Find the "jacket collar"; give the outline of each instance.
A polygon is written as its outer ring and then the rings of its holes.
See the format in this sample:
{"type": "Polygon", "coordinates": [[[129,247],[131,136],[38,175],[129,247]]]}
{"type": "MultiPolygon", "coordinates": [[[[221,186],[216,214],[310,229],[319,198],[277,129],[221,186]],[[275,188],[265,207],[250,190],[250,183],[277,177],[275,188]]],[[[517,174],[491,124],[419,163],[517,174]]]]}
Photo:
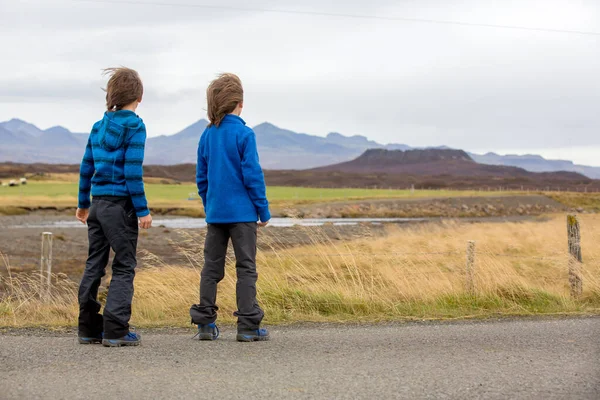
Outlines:
{"type": "Polygon", "coordinates": [[[240,117],[236,115],[232,114],[228,114],[223,118],[222,123],[236,123],[244,125],[246,125],[246,122],[240,117]]]}

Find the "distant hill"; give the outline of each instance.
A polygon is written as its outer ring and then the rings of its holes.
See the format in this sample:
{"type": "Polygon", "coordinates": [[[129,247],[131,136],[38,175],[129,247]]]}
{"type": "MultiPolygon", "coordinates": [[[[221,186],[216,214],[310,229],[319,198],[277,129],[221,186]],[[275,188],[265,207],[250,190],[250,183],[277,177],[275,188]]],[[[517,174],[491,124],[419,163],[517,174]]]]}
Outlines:
{"type": "MultiPolygon", "coordinates": [[[[283,129],[269,123],[263,123],[254,127],[261,159],[261,163],[265,169],[305,169],[348,160],[357,156],[369,148],[382,148],[386,147],[361,136],[346,137],[340,134],[331,134],[326,137],[322,137],[299,133],[283,129]]],[[[147,145],[146,164],[163,165],[172,165],[184,163],[195,163],[197,155],[197,145],[200,137],[209,122],[203,119],[174,135],[149,138],[147,145]]],[[[410,148],[405,145],[390,145],[394,147],[410,148]]]]}
{"type": "Polygon", "coordinates": [[[369,140],[363,136],[355,136],[349,137],[336,133],[331,133],[326,137],[322,137],[299,133],[283,129],[269,123],[263,123],[253,128],[256,134],[262,165],[267,169],[306,169],[348,160],[356,157],[369,148],[409,148],[409,145],[395,144],[386,146],[369,140]]]}
{"type": "MultiPolygon", "coordinates": [[[[269,123],[264,123],[254,127],[257,137],[261,162],[266,169],[286,170],[291,169],[310,169],[353,160],[369,149],[398,150],[409,150],[414,149],[405,144],[380,144],[360,135],[348,137],[338,133],[331,133],[325,137],[299,133],[281,128],[269,123]]],[[[81,160],[87,139],[88,133],[73,133],[64,127],[58,126],[43,130],[30,123],[17,119],[0,123],[0,162],[77,164],[81,160]]],[[[172,165],[196,162],[197,143],[208,122],[202,119],[173,135],[165,135],[149,138],[147,142],[145,165],[172,165]]],[[[478,163],[483,164],[518,167],[533,172],[569,171],[579,173],[600,180],[600,167],[590,167],[577,165],[570,161],[548,160],[536,155],[514,156],[503,156],[492,153],[481,155],[468,153],[469,156],[478,163]]],[[[431,147],[440,150],[452,150],[445,146],[431,147]]]]}
{"type": "MultiPolygon", "coordinates": [[[[352,187],[361,188],[396,188],[405,189],[413,186],[417,189],[465,189],[497,191],[499,188],[530,191],[547,190],[595,191],[600,189],[600,180],[594,180],[569,172],[543,173],[534,173],[521,170],[518,176],[512,174],[505,176],[476,175],[468,176],[451,175],[441,170],[432,175],[420,174],[373,172],[369,173],[320,170],[265,170],[265,177],[268,185],[278,186],[344,188],[352,187]]],[[[43,173],[77,173],[80,165],[40,164],[24,164],[0,163],[0,180],[43,173]]],[[[180,164],[176,165],[144,165],[144,176],[149,177],[162,178],[183,182],[195,182],[195,164],[180,164]]],[[[409,165],[425,166],[428,164],[413,159],[415,153],[411,153],[404,161],[409,165]]],[[[460,158],[444,158],[436,162],[461,162],[460,158]]],[[[491,166],[496,172],[511,167],[491,166]]],[[[388,164],[388,160],[381,164],[388,164]]]]}
{"type": "Polygon", "coordinates": [[[13,119],[6,122],[0,123],[0,161],[10,161],[31,163],[35,162],[58,163],[72,163],[81,159],[87,142],[87,135],[72,133],[63,127],[54,127],[46,130],[42,130],[31,124],[17,119],[13,119]]]}
{"type": "Polygon", "coordinates": [[[600,179],[600,167],[592,167],[574,164],[572,161],[562,160],[548,160],[538,155],[507,155],[503,156],[491,152],[483,155],[470,154],[475,161],[484,164],[497,165],[516,166],[534,172],[543,172],[568,171],[580,173],[594,179],[600,179]]]}
{"type": "MultiPolygon", "coordinates": [[[[317,167],[354,158],[369,148],[409,149],[403,144],[383,145],[370,141],[364,136],[347,137],[337,133],[322,137],[298,133],[280,128],[270,123],[264,123],[254,127],[263,167],[267,169],[301,169],[317,167]]],[[[0,162],[30,162],[71,164],[80,162],[88,135],[72,133],[64,127],[54,127],[44,131],[22,120],[14,119],[0,124],[0,162]]],[[[198,140],[209,122],[203,119],[173,135],[165,135],[149,138],[147,142],[145,164],[162,165],[172,165],[196,162],[198,140]]]]}
{"type": "Polygon", "coordinates": [[[370,174],[374,173],[391,174],[399,174],[413,176],[443,176],[466,177],[487,177],[516,178],[523,177],[537,179],[551,179],[582,182],[591,181],[586,176],[573,172],[534,173],[518,167],[480,164],[474,161],[469,154],[461,150],[434,149],[412,150],[393,150],[372,149],[365,152],[357,158],[351,161],[313,169],[312,171],[327,172],[337,172],[357,174],[370,174]]]}
{"type": "Polygon", "coordinates": [[[166,136],[166,135],[150,138],[147,140],[145,160],[145,164],[170,165],[185,163],[196,163],[197,155],[197,147],[200,136],[208,124],[208,121],[202,119],[179,132],[173,135],[166,136]]]}

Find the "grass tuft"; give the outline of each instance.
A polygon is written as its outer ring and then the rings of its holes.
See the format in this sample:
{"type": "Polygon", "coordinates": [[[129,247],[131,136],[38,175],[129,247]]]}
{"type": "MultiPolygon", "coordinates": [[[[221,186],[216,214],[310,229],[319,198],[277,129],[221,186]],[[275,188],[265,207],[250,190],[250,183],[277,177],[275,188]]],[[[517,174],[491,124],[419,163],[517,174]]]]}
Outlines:
{"type": "MultiPolygon", "coordinates": [[[[450,222],[436,225],[423,225],[407,228],[389,227],[387,236],[346,241],[332,239],[320,228],[299,228],[298,232],[311,237],[312,243],[299,247],[290,247],[278,242],[278,235],[261,236],[264,250],[258,254],[259,281],[258,298],[270,324],[304,321],[326,321],[345,322],[414,319],[480,318],[503,315],[583,314],[600,312],[600,249],[596,244],[600,238],[600,216],[586,215],[581,217],[582,234],[584,295],[577,301],[569,297],[567,248],[564,215],[543,222],[466,224],[450,222]],[[475,275],[475,293],[469,293],[466,281],[466,245],[468,240],[476,240],[475,275]]],[[[142,327],[171,326],[189,326],[189,306],[198,301],[198,288],[203,258],[204,230],[197,233],[185,231],[177,243],[178,249],[189,261],[187,265],[169,265],[148,253],[141,260],[136,277],[132,324],[142,327]]],[[[77,313],[77,284],[60,275],[54,276],[52,295],[46,300],[40,300],[41,287],[39,275],[13,274],[5,258],[7,274],[0,282],[0,326],[66,326],[75,324],[77,313]]],[[[226,276],[219,288],[220,322],[233,323],[235,307],[235,266],[233,258],[229,253],[226,276]]]]}
{"type": "Polygon", "coordinates": [[[23,208],[14,206],[0,206],[0,216],[12,216],[25,215],[29,213],[29,211],[23,208]]]}

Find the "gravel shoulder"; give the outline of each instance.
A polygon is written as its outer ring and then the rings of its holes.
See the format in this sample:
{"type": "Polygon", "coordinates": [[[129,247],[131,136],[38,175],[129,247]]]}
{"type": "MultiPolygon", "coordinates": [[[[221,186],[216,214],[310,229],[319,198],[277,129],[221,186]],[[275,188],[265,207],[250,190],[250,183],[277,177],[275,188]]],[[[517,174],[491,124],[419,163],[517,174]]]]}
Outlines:
{"type": "Polygon", "coordinates": [[[39,335],[33,333],[0,335],[0,391],[2,399],[93,399],[122,397],[137,398],[277,398],[308,399],[313,398],[360,399],[384,398],[513,399],[600,399],[600,317],[563,319],[490,321],[452,323],[362,325],[314,325],[272,328],[272,342],[245,344],[234,342],[235,331],[225,328],[222,338],[215,342],[191,341],[192,331],[152,331],[144,336],[144,343],[138,348],[109,349],[98,346],[78,346],[72,334],[59,333],[39,335]]]}

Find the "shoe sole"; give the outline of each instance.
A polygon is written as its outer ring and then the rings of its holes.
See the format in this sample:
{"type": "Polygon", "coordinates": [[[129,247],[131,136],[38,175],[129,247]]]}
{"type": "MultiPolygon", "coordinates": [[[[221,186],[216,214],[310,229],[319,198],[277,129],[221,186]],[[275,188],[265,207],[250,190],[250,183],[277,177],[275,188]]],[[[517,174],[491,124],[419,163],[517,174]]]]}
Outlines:
{"type": "Polygon", "coordinates": [[[237,342],[248,342],[263,341],[267,341],[269,340],[269,336],[248,335],[242,334],[238,334],[236,338],[237,342]]]}
{"type": "Polygon", "coordinates": [[[200,341],[213,341],[217,339],[219,337],[211,333],[199,333],[198,336],[200,341]]]}
{"type": "Polygon", "coordinates": [[[102,344],[102,339],[92,339],[82,338],[78,338],[79,345],[80,344],[102,344]]]}
{"type": "Polygon", "coordinates": [[[116,340],[104,339],[101,344],[105,347],[116,347],[135,346],[139,346],[141,343],[141,341],[130,341],[116,340]]]}

